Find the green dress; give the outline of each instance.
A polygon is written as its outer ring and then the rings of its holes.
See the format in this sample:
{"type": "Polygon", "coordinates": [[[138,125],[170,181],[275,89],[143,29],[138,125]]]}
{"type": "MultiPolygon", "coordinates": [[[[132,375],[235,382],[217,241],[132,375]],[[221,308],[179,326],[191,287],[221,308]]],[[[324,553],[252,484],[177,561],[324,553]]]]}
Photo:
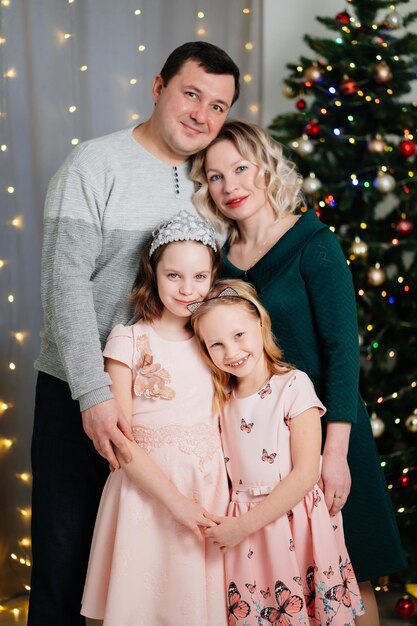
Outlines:
{"type": "Polygon", "coordinates": [[[343,509],[344,530],[346,542],[358,581],[367,581],[405,568],[405,563],[396,521],[370,425],[369,417],[358,391],[359,381],[359,349],[356,305],[351,273],[336,237],[317,217],[313,209],[303,214],[291,229],[252,267],[246,272],[233,265],[227,258],[227,243],[224,248],[225,256],[221,278],[241,278],[253,284],[271,317],[273,330],[286,360],[307,373],[314,383],[317,393],[327,409],[324,425],[328,421],[352,422],[348,458],[352,481],[351,493],[343,509]]]}

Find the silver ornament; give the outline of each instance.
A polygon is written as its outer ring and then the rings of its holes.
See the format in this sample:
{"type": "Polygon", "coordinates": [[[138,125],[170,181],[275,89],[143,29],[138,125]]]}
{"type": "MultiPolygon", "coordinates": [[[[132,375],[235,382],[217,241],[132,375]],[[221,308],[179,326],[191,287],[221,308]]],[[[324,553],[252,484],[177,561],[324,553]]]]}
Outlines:
{"type": "Polygon", "coordinates": [[[377,177],[373,182],[374,187],[380,192],[385,194],[390,192],[394,190],[396,185],[396,181],[392,175],[379,171],[377,177]]]}
{"type": "Polygon", "coordinates": [[[382,268],[381,269],[379,264],[376,264],[375,267],[371,267],[368,272],[368,280],[371,285],[375,286],[379,286],[383,284],[386,278],[384,270],[382,268]]]}
{"type": "Polygon", "coordinates": [[[406,429],[410,432],[417,433],[417,413],[414,413],[407,417],[407,418],[405,422],[406,429]]]}
{"type": "Polygon", "coordinates": [[[403,24],[403,20],[401,15],[394,9],[392,9],[386,16],[384,20],[384,26],[389,29],[393,30],[401,28],[403,24]]]}
{"type": "Polygon", "coordinates": [[[321,181],[317,178],[316,178],[315,174],[311,172],[308,177],[304,179],[302,187],[303,191],[308,195],[312,195],[318,191],[320,189],[322,185],[321,181]]]}
{"type": "Polygon", "coordinates": [[[385,430],[385,425],[382,419],[377,416],[374,412],[371,417],[371,425],[372,431],[374,438],[377,438],[381,436],[385,430]]]}
{"type": "Polygon", "coordinates": [[[366,257],[368,252],[368,247],[367,243],[362,240],[357,236],[356,236],[353,243],[352,244],[351,249],[351,253],[355,255],[357,257],[366,257]]]}
{"type": "Polygon", "coordinates": [[[300,156],[304,157],[310,155],[314,150],[314,146],[312,142],[311,142],[306,134],[303,134],[302,137],[292,143],[293,147],[300,156]]]}

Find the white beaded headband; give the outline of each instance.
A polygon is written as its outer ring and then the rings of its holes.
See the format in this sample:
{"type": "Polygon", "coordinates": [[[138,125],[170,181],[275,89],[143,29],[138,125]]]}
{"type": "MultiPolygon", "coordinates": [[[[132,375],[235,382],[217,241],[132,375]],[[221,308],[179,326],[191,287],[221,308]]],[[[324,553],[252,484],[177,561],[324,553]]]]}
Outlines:
{"type": "Polygon", "coordinates": [[[212,225],[206,220],[185,210],[181,210],[162,224],[151,234],[154,236],[149,252],[150,259],[156,249],[165,244],[178,241],[197,241],[209,246],[217,253],[216,238],[216,233],[212,225]]]}

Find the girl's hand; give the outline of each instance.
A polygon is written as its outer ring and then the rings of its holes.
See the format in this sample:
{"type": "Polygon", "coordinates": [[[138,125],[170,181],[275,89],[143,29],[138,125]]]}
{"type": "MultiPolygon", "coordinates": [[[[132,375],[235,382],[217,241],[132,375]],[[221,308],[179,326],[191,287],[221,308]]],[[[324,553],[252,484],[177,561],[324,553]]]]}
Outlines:
{"type": "Polygon", "coordinates": [[[318,483],[324,494],[327,507],[331,516],[339,512],[343,507],[349,495],[351,486],[351,479],[349,467],[347,461],[346,456],[323,452],[322,463],[321,477],[318,483]]]}
{"type": "Polygon", "coordinates": [[[204,536],[208,539],[213,542],[214,545],[218,545],[221,551],[225,551],[239,544],[247,535],[243,527],[242,518],[220,517],[210,514],[210,519],[216,524],[204,531],[204,536]]]}
{"type": "Polygon", "coordinates": [[[169,509],[175,520],[193,533],[199,541],[204,541],[204,529],[215,526],[215,523],[209,518],[207,513],[203,507],[193,500],[181,495],[180,497],[176,497],[168,506],[169,509]]]}

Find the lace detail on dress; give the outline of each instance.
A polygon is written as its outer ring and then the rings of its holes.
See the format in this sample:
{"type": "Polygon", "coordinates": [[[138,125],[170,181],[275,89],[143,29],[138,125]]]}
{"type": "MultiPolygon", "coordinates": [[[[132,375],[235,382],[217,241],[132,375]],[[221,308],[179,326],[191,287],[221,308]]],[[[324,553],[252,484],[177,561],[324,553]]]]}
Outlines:
{"type": "Polygon", "coordinates": [[[175,390],[167,386],[171,382],[169,373],[158,363],[154,363],[154,358],[151,351],[148,336],[145,334],[138,336],[135,343],[134,366],[135,377],[134,382],[134,391],[135,395],[155,400],[159,398],[169,400],[175,397],[175,390]]]}
{"type": "Polygon", "coordinates": [[[167,446],[174,446],[182,452],[186,454],[191,454],[195,456],[199,459],[198,469],[204,474],[206,474],[205,463],[208,463],[221,448],[220,439],[220,435],[218,429],[208,424],[202,423],[187,427],[174,424],[155,428],[150,427],[136,426],[132,426],[132,433],[137,444],[145,450],[149,455],[152,449],[167,446]]]}

